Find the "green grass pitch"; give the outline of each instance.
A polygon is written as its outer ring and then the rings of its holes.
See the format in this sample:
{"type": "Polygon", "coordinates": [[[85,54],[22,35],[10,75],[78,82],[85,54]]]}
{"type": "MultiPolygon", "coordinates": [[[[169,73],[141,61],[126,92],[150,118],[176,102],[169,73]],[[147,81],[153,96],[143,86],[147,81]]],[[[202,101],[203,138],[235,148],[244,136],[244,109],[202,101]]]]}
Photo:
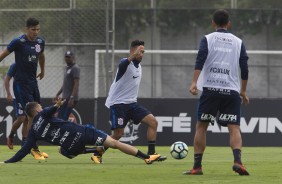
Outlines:
{"type": "MultiPolygon", "coordinates": [[[[160,146],[156,148],[159,153],[168,157],[167,161],[154,163],[151,165],[147,165],[140,159],[122,153],[118,150],[109,149],[104,156],[104,164],[94,165],[90,159],[90,154],[85,155],[81,155],[71,160],[64,157],[59,154],[56,146],[40,146],[41,150],[49,154],[47,161],[39,163],[31,155],[27,155],[22,161],[14,164],[0,164],[0,184],[28,184],[32,183],[45,184],[55,183],[62,184],[80,184],[84,183],[103,184],[142,184],[146,183],[151,184],[167,184],[198,183],[218,184],[216,183],[255,183],[282,183],[282,149],[278,147],[277,148],[267,147],[248,147],[243,148],[242,158],[251,176],[240,176],[232,171],[233,157],[230,147],[207,147],[203,160],[203,169],[204,175],[200,176],[192,176],[182,175],[182,172],[191,168],[193,163],[193,147],[189,146],[189,154],[184,160],[176,160],[171,157],[169,153],[169,146],[160,146]]],[[[0,162],[12,157],[20,147],[16,146],[11,152],[5,144],[0,147],[0,162]]],[[[147,147],[137,147],[146,153],[147,147]]]]}

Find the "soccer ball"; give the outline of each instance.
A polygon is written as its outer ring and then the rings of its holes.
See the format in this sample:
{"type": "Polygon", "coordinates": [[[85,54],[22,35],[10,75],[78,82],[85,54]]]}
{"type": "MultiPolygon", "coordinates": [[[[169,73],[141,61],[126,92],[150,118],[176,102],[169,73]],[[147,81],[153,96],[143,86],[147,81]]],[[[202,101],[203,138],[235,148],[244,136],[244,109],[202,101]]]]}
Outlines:
{"type": "Polygon", "coordinates": [[[185,158],[188,154],[188,147],[184,142],[178,141],[176,142],[171,145],[170,152],[172,157],[176,159],[181,159],[185,158]]]}

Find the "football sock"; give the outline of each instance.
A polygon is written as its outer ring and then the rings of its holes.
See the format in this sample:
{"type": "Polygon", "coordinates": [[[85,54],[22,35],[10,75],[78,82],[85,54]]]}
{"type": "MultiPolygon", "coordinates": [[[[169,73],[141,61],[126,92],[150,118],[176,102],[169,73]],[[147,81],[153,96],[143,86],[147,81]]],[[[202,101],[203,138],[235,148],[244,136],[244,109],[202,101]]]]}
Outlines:
{"type": "Polygon", "coordinates": [[[38,145],[37,147],[37,143],[33,148],[35,150],[39,150],[38,145]]]}
{"type": "Polygon", "coordinates": [[[156,141],[148,141],[148,155],[151,155],[155,153],[155,149],[156,141]]]}
{"type": "MultiPolygon", "coordinates": [[[[97,150],[97,149],[98,148],[94,147],[89,148],[91,147],[85,147],[84,151],[83,152],[84,154],[91,153],[98,153],[97,150]]],[[[104,146],[102,149],[105,150],[104,146]]]]}
{"type": "Polygon", "coordinates": [[[137,154],[135,156],[141,159],[146,159],[150,158],[150,156],[145,154],[138,150],[137,154]]]}
{"type": "Polygon", "coordinates": [[[241,164],[242,164],[241,159],[241,150],[239,149],[233,149],[234,162],[241,164]]]}
{"type": "Polygon", "coordinates": [[[9,135],[10,138],[14,138],[14,137],[16,133],[15,132],[11,130],[10,134],[9,135]]]}
{"type": "Polygon", "coordinates": [[[203,154],[201,153],[199,154],[194,154],[194,164],[193,168],[196,169],[202,167],[201,162],[202,164],[202,160],[203,154]]]}

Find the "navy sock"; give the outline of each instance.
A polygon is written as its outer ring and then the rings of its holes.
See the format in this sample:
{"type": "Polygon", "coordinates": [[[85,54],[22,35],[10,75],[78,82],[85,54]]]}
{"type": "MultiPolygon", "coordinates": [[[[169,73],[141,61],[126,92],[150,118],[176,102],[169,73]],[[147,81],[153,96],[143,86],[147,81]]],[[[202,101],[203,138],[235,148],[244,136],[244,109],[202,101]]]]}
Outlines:
{"type": "Polygon", "coordinates": [[[139,150],[138,150],[137,154],[135,156],[141,159],[146,159],[150,158],[150,156],[145,154],[139,150]]]}
{"type": "Polygon", "coordinates": [[[201,165],[202,161],[203,154],[201,153],[199,154],[194,154],[194,164],[193,169],[197,169],[202,167],[202,163],[201,165]]]}
{"type": "Polygon", "coordinates": [[[148,141],[148,155],[151,155],[157,152],[155,152],[155,148],[156,142],[155,141],[148,141]]]}
{"type": "Polygon", "coordinates": [[[239,149],[233,149],[234,163],[236,162],[237,163],[242,164],[241,159],[241,150],[239,149]]]}

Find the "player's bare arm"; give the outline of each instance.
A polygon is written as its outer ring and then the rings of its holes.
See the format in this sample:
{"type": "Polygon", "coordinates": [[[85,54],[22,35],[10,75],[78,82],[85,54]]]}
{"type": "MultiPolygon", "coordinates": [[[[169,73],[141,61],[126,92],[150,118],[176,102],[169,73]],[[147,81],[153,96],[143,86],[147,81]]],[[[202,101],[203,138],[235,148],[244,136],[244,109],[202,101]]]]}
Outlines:
{"type": "Polygon", "coordinates": [[[45,56],[43,51],[39,56],[39,62],[40,70],[41,70],[39,74],[38,73],[37,78],[39,78],[40,81],[44,76],[45,74],[45,56]]]}
{"type": "Polygon", "coordinates": [[[73,108],[74,106],[74,97],[78,94],[79,84],[79,79],[74,79],[74,84],[72,92],[68,103],[68,106],[73,108]]]}
{"type": "Polygon", "coordinates": [[[198,78],[201,72],[201,70],[195,70],[194,73],[193,79],[190,87],[189,90],[191,94],[196,95],[198,94],[197,83],[198,78]]]}
{"type": "Polygon", "coordinates": [[[3,50],[0,54],[0,62],[7,56],[10,54],[10,53],[7,48],[3,50]]]}
{"type": "Polygon", "coordinates": [[[10,91],[10,83],[11,77],[10,76],[6,76],[4,81],[5,85],[5,88],[7,96],[7,100],[8,102],[12,102],[13,100],[13,98],[10,91]]]}
{"type": "Polygon", "coordinates": [[[247,83],[249,81],[245,80],[242,80],[241,88],[240,95],[242,98],[242,103],[245,105],[249,104],[249,98],[246,93],[247,83]]]}

